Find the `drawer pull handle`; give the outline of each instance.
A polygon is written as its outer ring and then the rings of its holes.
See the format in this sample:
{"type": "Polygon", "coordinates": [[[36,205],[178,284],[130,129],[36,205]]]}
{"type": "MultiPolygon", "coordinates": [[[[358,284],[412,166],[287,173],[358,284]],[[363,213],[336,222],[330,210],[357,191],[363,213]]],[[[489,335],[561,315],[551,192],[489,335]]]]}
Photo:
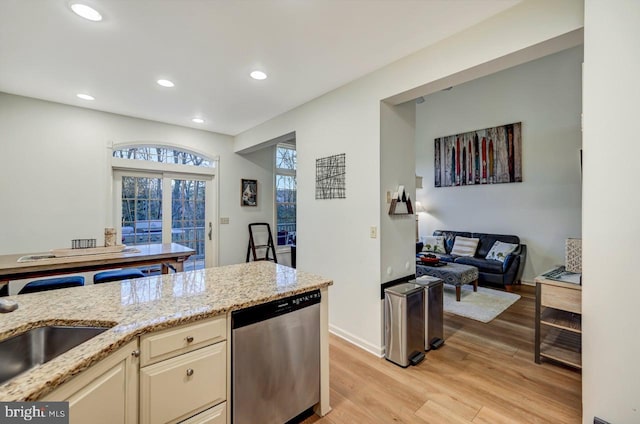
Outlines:
{"type": "Polygon", "coordinates": [[[187,336],[186,339],[187,343],[192,343],[194,341],[194,337],[192,336],[187,336]]]}
{"type": "Polygon", "coordinates": [[[140,351],[138,350],[134,350],[131,354],[133,357],[138,358],[140,355],[140,351]]]}
{"type": "Polygon", "coordinates": [[[194,374],[194,370],[190,368],[188,370],[187,368],[186,375],[188,376],[192,376],[194,374]]]}

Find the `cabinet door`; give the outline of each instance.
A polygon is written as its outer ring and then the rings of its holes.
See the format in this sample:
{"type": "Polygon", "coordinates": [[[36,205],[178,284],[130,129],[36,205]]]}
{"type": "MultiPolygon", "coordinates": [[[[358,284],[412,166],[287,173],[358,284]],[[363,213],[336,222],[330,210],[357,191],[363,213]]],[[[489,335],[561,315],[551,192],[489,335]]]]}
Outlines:
{"type": "Polygon", "coordinates": [[[60,400],[69,402],[70,424],[77,424],[113,424],[118,423],[133,424],[137,423],[138,407],[138,372],[137,361],[132,354],[138,347],[137,341],[131,343],[63,385],[47,396],[42,400],[60,400]]]}
{"type": "Polygon", "coordinates": [[[126,365],[124,360],[123,360],[91,383],[67,399],[69,403],[70,417],[70,423],[73,424],[89,423],[100,424],[116,423],[123,422],[126,415],[126,391],[125,387],[126,377],[126,365]]]}
{"type": "Polygon", "coordinates": [[[226,397],[226,341],[191,352],[140,369],[140,411],[141,423],[150,424],[175,422],[189,417],[201,411],[224,401],[226,397]]]}

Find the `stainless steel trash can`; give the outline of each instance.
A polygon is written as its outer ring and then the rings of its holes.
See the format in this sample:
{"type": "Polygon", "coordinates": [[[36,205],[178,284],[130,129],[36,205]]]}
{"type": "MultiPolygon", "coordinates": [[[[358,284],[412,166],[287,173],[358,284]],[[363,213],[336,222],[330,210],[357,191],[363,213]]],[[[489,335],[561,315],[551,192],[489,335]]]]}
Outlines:
{"type": "Polygon", "coordinates": [[[444,342],[443,311],[443,280],[435,277],[427,276],[421,276],[415,280],[415,283],[424,287],[425,301],[424,300],[425,310],[425,344],[424,349],[427,351],[431,349],[440,347],[444,342]]]}
{"type": "Polygon", "coordinates": [[[385,331],[385,358],[403,367],[420,362],[424,357],[424,310],[424,290],[422,286],[414,283],[404,283],[385,289],[384,313],[385,331]]]}

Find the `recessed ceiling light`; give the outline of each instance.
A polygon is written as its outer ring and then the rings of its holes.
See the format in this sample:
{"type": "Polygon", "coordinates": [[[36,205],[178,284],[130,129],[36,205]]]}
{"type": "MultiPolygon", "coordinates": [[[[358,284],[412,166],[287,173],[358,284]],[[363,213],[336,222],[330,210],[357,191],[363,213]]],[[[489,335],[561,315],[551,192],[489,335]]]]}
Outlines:
{"type": "Polygon", "coordinates": [[[192,122],[196,123],[201,124],[205,122],[204,119],[196,117],[194,117],[193,119],[192,117],[192,122]]]}
{"type": "Polygon", "coordinates": [[[78,96],[77,97],[84,100],[89,100],[91,101],[96,99],[92,96],[87,94],[81,93],[80,93],[76,95],[78,96]]]}
{"type": "Polygon", "coordinates": [[[79,3],[75,3],[70,6],[73,12],[82,17],[88,20],[92,21],[97,22],[102,20],[102,16],[99,12],[92,8],[86,5],[79,3]]]}
{"type": "Polygon", "coordinates": [[[259,80],[263,80],[267,78],[267,74],[261,71],[255,70],[250,73],[250,76],[254,79],[259,80]]]}
{"type": "Polygon", "coordinates": [[[172,81],[164,79],[159,79],[158,81],[157,79],[157,84],[161,85],[161,86],[169,88],[174,87],[175,84],[172,81]]]}

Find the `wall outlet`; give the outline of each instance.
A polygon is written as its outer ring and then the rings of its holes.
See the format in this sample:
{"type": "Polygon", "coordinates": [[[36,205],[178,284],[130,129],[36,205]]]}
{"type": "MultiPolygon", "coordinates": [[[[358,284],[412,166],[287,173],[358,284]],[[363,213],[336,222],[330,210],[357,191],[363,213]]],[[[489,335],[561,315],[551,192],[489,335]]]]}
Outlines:
{"type": "Polygon", "coordinates": [[[374,239],[377,238],[377,227],[375,226],[371,226],[370,229],[370,238],[374,239]]]}
{"type": "Polygon", "coordinates": [[[220,224],[229,224],[230,220],[230,218],[228,217],[221,217],[220,220],[220,224]]]}

